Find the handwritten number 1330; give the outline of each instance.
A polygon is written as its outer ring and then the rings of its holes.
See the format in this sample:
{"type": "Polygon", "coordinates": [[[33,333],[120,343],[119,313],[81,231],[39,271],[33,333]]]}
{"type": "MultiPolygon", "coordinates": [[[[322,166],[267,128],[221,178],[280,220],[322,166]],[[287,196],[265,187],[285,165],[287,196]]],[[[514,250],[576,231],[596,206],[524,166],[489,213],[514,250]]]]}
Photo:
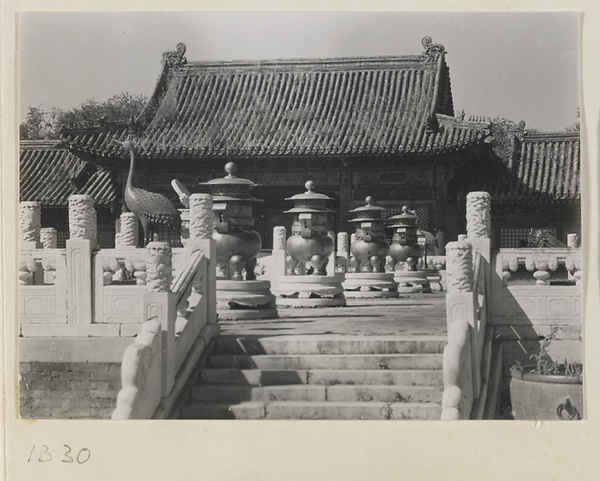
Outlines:
{"type": "MultiPolygon", "coordinates": [[[[88,448],[83,448],[78,451],[76,455],[75,454],[69,445],[64,444],[65,451],[61,460],[62,463],[72,463],[76,462],[79,464],[84,464],[90,459],[91,453],[88,448]]],[[[47,445],[41,445],[38,449],[37,461],[42,463],[51,462],[54,458],[47,445]]],[[[28,458],[27,462],[36,461],[34,453],[36,450],[36,445],[33,445],[28,458]]]]}

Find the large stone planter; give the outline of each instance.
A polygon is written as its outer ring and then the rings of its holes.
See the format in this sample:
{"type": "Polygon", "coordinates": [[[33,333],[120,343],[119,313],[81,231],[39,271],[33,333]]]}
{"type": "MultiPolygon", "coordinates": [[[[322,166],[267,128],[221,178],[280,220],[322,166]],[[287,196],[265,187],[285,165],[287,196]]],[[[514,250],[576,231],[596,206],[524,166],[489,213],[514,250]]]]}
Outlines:
{"type": "Polygon", "coordinates": [[[550,375],[524,371],[514,366],[511,370],[511,379],[510,388],[512,409],[514,418],[520,420],[577,420],[583,418],[583,385],[581,376],[550,375]]]}

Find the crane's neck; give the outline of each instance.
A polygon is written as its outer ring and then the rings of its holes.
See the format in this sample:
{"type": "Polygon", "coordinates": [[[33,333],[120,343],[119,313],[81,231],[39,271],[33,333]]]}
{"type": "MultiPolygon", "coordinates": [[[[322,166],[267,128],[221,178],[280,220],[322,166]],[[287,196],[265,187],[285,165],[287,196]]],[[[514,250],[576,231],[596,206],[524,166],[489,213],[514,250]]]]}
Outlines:
{"type": "Polygon", "coordinates": [[[135,149],[133,145],[129,145],[130,159],[130,164],[128,176],[127,181],[127,187],[131,188],[132,186],[133,188],[133,180],[135,168],[135,164],[136,156],[135,149]]]}

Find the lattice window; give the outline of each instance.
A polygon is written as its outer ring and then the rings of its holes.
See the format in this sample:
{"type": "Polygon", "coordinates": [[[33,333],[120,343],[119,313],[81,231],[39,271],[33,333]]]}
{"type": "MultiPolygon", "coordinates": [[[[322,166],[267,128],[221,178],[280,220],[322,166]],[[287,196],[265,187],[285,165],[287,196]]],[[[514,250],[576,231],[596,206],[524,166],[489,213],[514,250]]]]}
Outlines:
{"type": "Polygon", "coordinates": [[[97,235],[97,240],[99,248],[109,248],[111,249],[115,247],[115,230],[109,230],[106,229],[102,230],[98,230],[97,235]]]}
{"type": "MultiPolygon", "coordinates": [[[[411,208],[411,210],[415,210],[417,217],[417,228],[424,230],[429,230],[429,207],[424,206],[422,207],[411,208]]],[[[401,214],[402,212],[402,207],[386,209],[385,217],[388,218],[394,215],[401,214]]]]}
{"type": "Polygon", "coordinates": [[[159,227],[159,240],[169,242],[172,247],[182,247],[181,240],[181,236],[179,232],[172,228],[168,226],[160,224],[159,227]]]}
{"type": "MultiPolygon", "coordinates": [[[[425,206],[417,207],[410,209],[414,210],[417,216],[417,226],[419,229],[429,231],[429,207],[425,206]]],[[[402,213],[402,207],[391,207],[386,209],[384,216],[387,220],[392,216],[402,213]]],[[[390,244],[392,241],[393,233],[393,229],[386,229],[386,239],[390,244]]],[[[390,223],[386,223],[386,225],[391,225],[390,223]]]]}
{"type": "MultiPolygon", "coordinates": [[[[103,229],[97,231],[97,240],[99,248],[114,248],[115,246],[114,240],[115,234],[114,230],[108,229],[103,229]]],[[[66,248],[66,242],[69,238],[69,230],[57,230],[57,248],[66,248]]]]}
{"type": "Polygon", "coordinates": [[[568,234],[577,234],[581,244],[582,230],[581,225],[574,225],[570,226],[567,226],[562,228],[561,237],[560,236],[560,241],[566,244],[567,244],[567,238],[568,234]]]}
{"type": "Polygon", "coordinates": [[[57,248],[66,248],[66,241],[68,240],[69,236],[69,232],[67,229],[66,231],[62,230],[57,230],[57,248]]]}
{"type": "MultiPolygon", "coordinates": [[[[531,230],[530,228],[502,228],[500,231],[500,248],[514,248],[525,247],[527,246],[531,230]]],[[[557,228],[543,228],[540,229],[548,232],[555,236],[557,235],[557,228]]]]}
{"type": "Polygon", "coordinates": [[[500,248],[512,248],[525,247],[527,246],[530,230],[531,229],[525,228],[506,228],[500,230],[500,248]]]}

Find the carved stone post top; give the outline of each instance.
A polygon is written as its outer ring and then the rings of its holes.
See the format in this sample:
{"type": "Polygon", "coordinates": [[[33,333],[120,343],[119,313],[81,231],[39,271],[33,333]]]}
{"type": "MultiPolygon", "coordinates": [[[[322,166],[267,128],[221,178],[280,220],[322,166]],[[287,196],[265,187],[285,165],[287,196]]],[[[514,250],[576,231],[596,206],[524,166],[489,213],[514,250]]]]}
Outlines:
{"type": "Polygon", "coordinates": [[[275,226],[273,229],[273,250],[285,250],[286,240],[286,228],[283,226],[275,226]]]}
{"type": "Polygon", "coordinates": [[[146,282],[149,291],[158,292],[170,292],[172,281],[172,250],[169,242],[159,242],[155,241],[149,243],[146,248],[147,253],[146,262],[146,269],[147,277],[146,282]]]}
{"type": "Polygon", "coordinates": [[[349,236],[347,232],[339,232],[337,235],[337,243],[338,249],[337,247],[338,252],[348,252],[349,246],[349,236]]]}
{"type": "Polygon", "coordinates": [[[467,194],[466,204],[467,236],[474,238],[487,238],[491,237],[491,197],[489,193],[481,191],[475,191],[467,194]]]}
{"type": "Polygon", "coordinates": [[[90,195],[71,195],[69,198],[69,230],[71,239],[87,239],[95,241],[97,234],[97,216],[94,207],[94,198],[90,195]]]}
{"type": "Polygon", "coordinates": [[[41,221],[41,205],[39,202],[31,201],[25,201],[20,203],[19,208],[19,238],[22,248],[39,248],[41,221]]]}
{"type": "MultiPolygon", "coordinates": [[[[212,203],[212,197],[210,194],[200,193],[195,193],[190,195],[190,201],[194,200],[196,205],[200,202],[205,201],[210,201],[211,205],[212,203]]],[[[190,202],[190,211],[192,208],[192,202],[190,202]]]]}
{"type": "Polygon", "coordinates": [[[69,204],[74,203],[89,203],[93,205],[94,201],[93,196],[92,196],[88,194],[74,194],[69,196],[69,204]]]}
{"type": "Polygon", "coordinates": [[[137,216],[131,212],[127,212],[120,215],[120,231],[118,235],[119,247],[137,247],[139,228],[137,216]]]}
{"type": "Polygon", "coordinates": [[[467,194],[467,199],[474,198],[484,198],[491,199],[491,195],[488,192],[484,191],[472,191],[467,194]]]}
{"type": "Polygon", "coordinates": [[[19,204],[20,208],[27,209],[32,209],[41,208],[41,203],[37,201],[21,201],[19,204]]]}
{"type": "Polygon", "coordinates": [[[49,227],[40,229],[40,239],[44,249],[55,249],[57,246],[57,230],[53,227],[49,227]]]}
{"type": "Polygon", "coordinates": [[[580,239],[578,234],[574,233],[571,233],[567,234],[567,246],[571,248],[575,248],[579,247],[580,243],[580,239]]]}
{"type": "Polygon", "coordinates": [[[211,195],[207,194],[191,194],[189,201],[189,218],[189,237],[192,239],[196,238],[205,239],[211,239],[213,234],[213,201],[211,195]]]}
{"type": "Polygon", "coordinates": [[[459,235],[458,241],[448,243],[446,247],[446,266],[448,274],[448,292],[473,292],[473,250],[472,246],[466,239],[466,235],[459,235]]]}
{"type": "Polygon", "coordinates": [[[172,256],[172,250],[170,244],[167,242],[157,241],[153,241],[148,244],[146,248],[148,252],[153,253],[153,252],[157,253],[170,257],[172,256]]]}

